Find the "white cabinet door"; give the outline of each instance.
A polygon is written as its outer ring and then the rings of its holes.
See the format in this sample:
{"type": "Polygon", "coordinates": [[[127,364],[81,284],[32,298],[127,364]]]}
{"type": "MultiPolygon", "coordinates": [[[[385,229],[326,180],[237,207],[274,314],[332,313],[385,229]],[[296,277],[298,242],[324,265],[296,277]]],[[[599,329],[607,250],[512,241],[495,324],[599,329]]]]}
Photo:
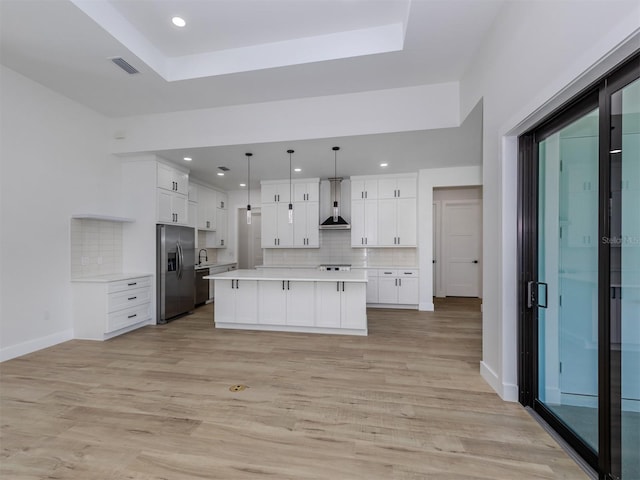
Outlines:
{"type": "Polygon", "coordinates": [[[340,327],[341,319],[341,293],[339,289],[340,282],[316,282],[316,312],[315,325],[319,327],[336,328],[340,327]]]}
{"type": "Polygon", "coordinates": [[[365,209],[364,213],[365,219],[365,246],[375,246],[379,244],[378,231],[377,232],[380,215],[377,200],[369,200],[365,202],[365,209]]]}
{"type": "Polygon", "coordinates": [[[197,184],[189,183],[188,188],[188,201],[197,203],[198,201],[198,186],[197,184]]]}
{"type": "Polygon", "coordinates": [[[378,299],[379,303],[384,304],[394,304],[398,303],[398,289],[397,285],[398,281],[398,278],[394,276],[390,277],[378,277],[378,299]]]}
{"type": "Polygon", "coordinates": [[[419,304],[419,278],[412,278],[402,277],[398,279],[398,283],[399,281],[397,300],[399,304],[419,304]]]}
{"type": "Polygon", "coordinates": [[[409,198],[405,199],[400,199],[396,200],[397,205],[396,216],[396,228],[397,246],[417,246],[417,236],[416,232],[417,228],[417,214],[416,209],[417,207],[415,198],[409,198]]]}
{"type": "Polygon", "coordinates": [[[366,314],[366,287],[364,283],[360,283],[340,282],[341,296],[341,328],[364,329],[367,327],[366,314]]]}
{"type": "Polygon", "coordinates": [[[157,221],[160,223],[174,223],[174,218],[172,207],[172,199],[173,195],[172,192],[163,189],[157,188],[157,221]]]}
{"type": "Polygon", "coordinates": [[[182,225],[188,225],[188,201],[186,195],[178,194],[172,194],[172,209],[175,215],[175,219],[174,223],[182,225]]]}
{"type": "Polygon", "coordinates": [[[286,281],[261,281],[259,284],[259,314],[258,323],[272,325],[283,325],[287,324],[287,291],[285,285],[286,281]]]}
{"type": "Polygon", "coordinates": [[[277,246],[282,247],[293,247],[293,224],[288,223],[288,203],[281,203],[276,204],[277,216],[277,237],[278,239],[277,246]]]}
{"type": "Polygon", "coordinates": [[[198,204],[194,202],[190,201],[188,203],[188,226],[195,228],[197,228],[196,219],[197,221],[198,213],[198,204]]]}
{"type": "Polygon", "coordinates": [[[397,197],[397,181],[394,177],[390,179],[382,179],[378,180],[378,199],[392,199],[397,197]]]}
{"type": "Polygon", "coordinates": [[[351,196],[352,200],[364,199],[373,200],[378,199],[378,180],[371,179],[369,180],[363,180],[360,179],[356,180],[351,180],[351,196]]]}
{"type": "Polygon", "coordinates": [[[225,193],[213,191],[213,196],[215,199],[213,203],[215,204],[216,208],[221,209],[228,209],[228,195],[225,193]]]}
{"type": "Polygon", "coordinates": [[[158,163],[157,166],[157,187],[165,190],[172,191],[176,191],[176,185],[175,180],[174,169],[166,165],[158,163]]]}
{"type": "Polygon", "coordinates": [[[261,196],[262,204],[271,203],[288,202],[289,196],[289,184],[261,184],[261,196]]]}
{"type": "Polygon", "coordinates": [[[214,317],[214,322],[225,323],[235,323],[236,315],[235,316],[236,306],[236,290],[231,286],[235,284],[235,280],[215,280],[215,301],[214,306],[215,310],[214,317]]]}
{"type": "Polygon", "coordinates": [[[277,240],[278,236],[277,225],[277,204],[273,203],[263,204],[261,210],[261,244],[262,248],[272,248],[277,247],[277,240]]]}
{"type": "Polygon", "coordinates": [[[319,201],[309,201],[306,206],[307,210],[307,239],[306,246],[313,248],[319,248],[320,244],[319,239],[319,201]]]}
{"type": "Polygon", "coordinates": [[[189,178],[187,173],[182,172],[178,170],[174,170],[174,178],[177,185],[176,188],[176,192],[186,196],[188,195],[189,184],[188,179],[189,178]]]}
{"type": "Polygon", "coordinates": [[[416,198],[417,180],[414,176],[414,178],[397,178],[397,198],[416,198]]]}
{"type": "Polygon", "coordinates": [[[351,213],[351,243],[352,247],[364,247],[365,235],[366,237],[365,228],[365,200],[352,200],[351,213]]]}
{"type": "MultiPolygon", "coordinates": [[[[235,306],[236,318],[238,323],[255,323],[258,318],[258,289],[256,280],[236,280],[235,297],[235,306]]],[[[216,286],[216,294],[219,298],[220,294],[217,290],[217,284],[216,286]]]]}
{"type": "Polygon", "coordinates": [[[315,282],[300,282],[288,281],[286,285],[287,297],[286,311],[287,313],[287,325],[302,326],[314,326],[315,320],[315,306],[314,302],[315,294],[315,282]]]}
{"type": "Polygon", "coordinates": [[[227,236],[228,228],[228,211],[225,209],[216,208],[216,246],[219,248],[224,248],[228,246],[227,236]]]}
{"type": "Polygon", "coordinates": [[[199,191],[198,216],[198,220],[197,224],[199,230],[214,231],[216,230],[216,210],[215,206],[216,200],[216,192],[211,189],[204,187],[200,187],[199,191]]]}
{"type": "Polygon", "coordinates": [[[306,202],[296,202],[294,205],[294,222],[293,229],[294,237],[293,244],[297,247],[306,247],[306,242],[308,230],[308,214],[306,202]]]}
{"type": "Polygon", "coordinates": [[[397,225],[397,200],[393,198],[386,198],[378,201],[378,222],[377,226],[378,232],[378,240],[377,244],[380,246],[396,246],[397,230],[396,223],[397,225]]]}

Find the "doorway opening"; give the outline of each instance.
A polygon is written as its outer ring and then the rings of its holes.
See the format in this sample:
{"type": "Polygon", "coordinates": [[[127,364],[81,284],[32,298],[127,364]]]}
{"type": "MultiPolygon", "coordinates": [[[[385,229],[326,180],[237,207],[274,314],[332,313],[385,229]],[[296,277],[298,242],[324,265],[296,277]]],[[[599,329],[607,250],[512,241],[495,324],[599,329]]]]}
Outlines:
{"type": "Polygon", "coordinates": [[[482,298],[482,186],[460,186],[460,187],[433,188],[433,286],[434,297],[461,297],[482,298]]]}
{"type": "Polygon", "coordinates": [[[251,224],[247,224],[247,208],[240,208],[238,211],[238,269],[253,269],[257,266],[263,264],[263,251],[261,247],[261,212],[260,208],[252,208],[251,224]]]}

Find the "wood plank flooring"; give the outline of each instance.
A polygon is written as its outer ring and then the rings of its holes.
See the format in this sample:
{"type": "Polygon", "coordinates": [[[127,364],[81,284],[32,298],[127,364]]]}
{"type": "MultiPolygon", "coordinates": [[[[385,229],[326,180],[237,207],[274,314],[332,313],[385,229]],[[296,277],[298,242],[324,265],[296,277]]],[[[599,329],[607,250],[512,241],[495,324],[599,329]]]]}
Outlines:
{"type": "Polygon", "coordinates": [[[222,479],[369,480],[410,479],[466,480],[478,479],[583,479],[588,478],[519,404],[502,402],[478,375],[481,356],[481,324],[478,302],[459,300],[437,305],[438,312],[369,309],[369,337],[220,330],[213,329],[211,304],[165,326],[148,327],[105,342],[75,340],[0,364],[0,479],[160,480],[222,479]],[[228,388],[238,383],[249,386],[245,391],[233,392],[228,388]]]}

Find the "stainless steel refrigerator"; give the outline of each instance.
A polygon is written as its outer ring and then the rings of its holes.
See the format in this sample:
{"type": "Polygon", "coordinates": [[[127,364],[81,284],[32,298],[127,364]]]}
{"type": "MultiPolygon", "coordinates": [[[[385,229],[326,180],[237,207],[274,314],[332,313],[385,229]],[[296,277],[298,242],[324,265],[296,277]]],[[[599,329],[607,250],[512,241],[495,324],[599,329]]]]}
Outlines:
{"type": "Polygon", "coordinates": [[[195,236],[194,229],[190,227],[167,225],[157,225],[157,323],[165,323],[174,318],[189,312],[194,309],[195,279],[194,263],[195,257],[195,236]]]}

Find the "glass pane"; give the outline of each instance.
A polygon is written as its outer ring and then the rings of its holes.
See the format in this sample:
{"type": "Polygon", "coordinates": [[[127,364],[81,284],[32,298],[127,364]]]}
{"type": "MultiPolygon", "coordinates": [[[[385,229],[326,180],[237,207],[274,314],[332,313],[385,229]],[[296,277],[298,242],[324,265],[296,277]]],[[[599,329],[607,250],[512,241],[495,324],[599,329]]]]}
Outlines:
{"type": "Polygon", "coordinates": [[[598,448],[598,188],[598,109],[596,109],[539,143],[539,157],[538,280],[543,283],[538,292],[539,303],[546,303],[546,308],[538,308],[538,333],[539,357],[538,399],[585,443],[597,452],[598,448]]]}
{"type": "Polygon", "coordinates": [[[612,405],[620,405],[620,411],[614,408],[612,422],[614,434],[620,441],[619,452],[617,442],[613,442],[614,473],[619,474],[615,469],[621,467],[621,479],[640,479],[640,79],[611,96],[612,132],[610,150],[612,205],[610,248],[611,272],[611,348],[612,369],[620,369],[612,375],[613,380],[620,378],[620,385],[613,385],[612,405]]]}

